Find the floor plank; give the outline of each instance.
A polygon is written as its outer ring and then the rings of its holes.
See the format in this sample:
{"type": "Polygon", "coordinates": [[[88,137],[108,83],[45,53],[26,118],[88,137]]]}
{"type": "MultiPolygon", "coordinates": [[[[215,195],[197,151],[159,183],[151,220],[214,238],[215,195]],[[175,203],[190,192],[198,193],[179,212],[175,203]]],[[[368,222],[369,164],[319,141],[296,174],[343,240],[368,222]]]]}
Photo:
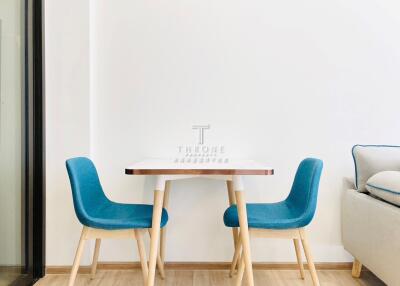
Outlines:
{"type": "Polygon", "coordinates": [[[0,286],[7,286],[11,283],[16,279],[17,279],[20,274],[16,273],[0,272],[0,286]]]}
{"type": "MultiPolygon", "coordinates": [[[[157,286],[231,286],[235,285],[235,277],[230,279],[228,271],[224,270],[166,270],[166,279],[162,280],[157,274],[156,283],[157,286]]],[[[75,286],[117,286],[121,285],[142,286],[143,282],[140,270],[99,270],[96,275],[95,279],[91,280],[89,274],[78,274],[75,286]]],[[[347,270],[319,270],[318,273],[321,285],[328,286],[384,286],[385,284],[369,272],[363,271],[360,279],[354,279],[351,275],[351,271],[347,270]]],[[[312,282],[311,277],[307,270],[305,279],[301,280],[298,270],[254,270],[255,285],[292,286],[312,286],[312,282]]],[[[68,284],[68,275],[64,274],[52,274],[45,277],[35,284],[37,286],[62,286],[68,284]]]]}

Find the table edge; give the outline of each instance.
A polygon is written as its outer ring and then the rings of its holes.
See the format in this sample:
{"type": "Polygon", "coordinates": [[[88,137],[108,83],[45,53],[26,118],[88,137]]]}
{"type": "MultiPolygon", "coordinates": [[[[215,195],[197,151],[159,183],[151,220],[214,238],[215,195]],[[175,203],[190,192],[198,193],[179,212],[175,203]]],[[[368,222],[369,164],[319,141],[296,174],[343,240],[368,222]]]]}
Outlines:
{"type": "Polygon", "coordinates": [[[125,174],[130,175],[274,175],[274,169],[214,169],[135,169],[125,168],[125,174]]]}

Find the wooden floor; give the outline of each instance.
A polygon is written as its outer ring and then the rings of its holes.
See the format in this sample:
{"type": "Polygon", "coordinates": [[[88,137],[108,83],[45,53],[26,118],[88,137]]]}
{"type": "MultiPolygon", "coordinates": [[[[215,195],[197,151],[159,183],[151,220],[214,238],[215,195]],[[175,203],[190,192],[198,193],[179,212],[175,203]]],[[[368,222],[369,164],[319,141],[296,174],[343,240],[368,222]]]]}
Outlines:
{"type": "MultiPolygon", "coordinates": [[[[235,285],[233,278],[229,278],[228,271],[222,270],[179,270],[166,270],[166,280],[162,280],[157,276],[156,283],[157,286],[205,286],[209,285],[228,286],[235,285]]],[[[88,285],[93,286],[97,285],[106,286],[110,285],[115,286],[121,285],[138,286],[143,286],[142,276],[140,270],[99,270],[95,279],[91,280],[87,274],[79,274],[76,281],[75,286],[81,286],[88,285]]],[[[363,272],[360,279],[353,279],[349,270],[319,270],[318,273],[321,285],[332,286],[385,286],[382,282],[371,273],[367,271],[363,272]]],[[[300,279],[298,271],[292,270],[254,270],[255,285],[272,286],[298,286],[312,285],[311,277],[307,272],[305,281],[300,279]]],[[[39,286],[60,286],[67,285],[68,279],[68,275],[64,274],[51,274],[42,279],[34,285],[39,286]]]]}
{"type": "Polygon", "coordinates": [[[10,273],[0,272],[0,286],[7,286],[11,284],[19,275],[18,273],[10,273]]]}

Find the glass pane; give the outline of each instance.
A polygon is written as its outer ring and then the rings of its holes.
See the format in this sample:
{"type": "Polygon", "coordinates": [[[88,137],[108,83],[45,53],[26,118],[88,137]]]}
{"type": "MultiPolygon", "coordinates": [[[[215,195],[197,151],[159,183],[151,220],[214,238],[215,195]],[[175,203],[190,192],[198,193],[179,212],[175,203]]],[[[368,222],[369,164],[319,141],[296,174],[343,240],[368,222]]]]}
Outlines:
{"type": "Polygon", "coordinates": [[[22,143],[23,77],[23,1],[17,0],[0,0],[0,286],[8,285],[18,278],[23,271],[22,246],[22,231],[23,225],[21,219],[22,207],[22,143]]]}

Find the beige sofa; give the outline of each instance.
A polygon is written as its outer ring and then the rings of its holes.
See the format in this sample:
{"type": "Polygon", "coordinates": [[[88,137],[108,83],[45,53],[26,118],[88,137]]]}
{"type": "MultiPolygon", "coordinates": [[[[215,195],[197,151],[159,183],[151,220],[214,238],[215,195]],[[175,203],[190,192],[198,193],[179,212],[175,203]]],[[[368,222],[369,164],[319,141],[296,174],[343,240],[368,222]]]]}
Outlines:
{"type": "Polygon", "coordinates": [[[346,180],[342,203],[342,238],[345,249],[353,255],[355,259],[353,265],[352,275],[359,278],[362,265],[364,265],[385,283],[390,286],[400,286],[400,207],[394,205],[374,197],[367,193],[360,192],[360,189],[356,190],[353,180],[346,180]]]}

